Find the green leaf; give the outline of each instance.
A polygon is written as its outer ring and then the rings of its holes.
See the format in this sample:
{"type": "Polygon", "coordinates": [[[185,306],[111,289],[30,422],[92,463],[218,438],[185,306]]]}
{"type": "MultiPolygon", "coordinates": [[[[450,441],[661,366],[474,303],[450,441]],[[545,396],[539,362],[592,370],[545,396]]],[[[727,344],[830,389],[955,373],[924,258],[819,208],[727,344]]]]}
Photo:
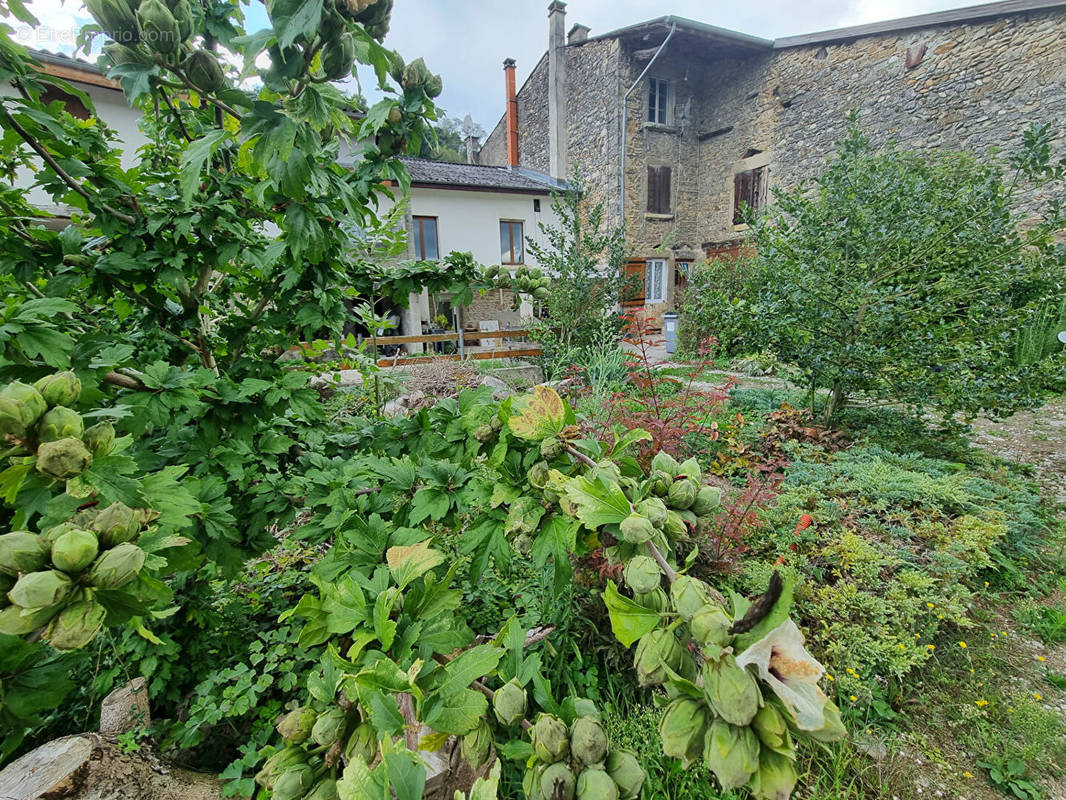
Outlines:
{"type": "Polygon", "coordinates": [[[585,526],[593,530],[604,525],[620,523],[631,514],[632,508],[622,489],[615,481],[608,479],[598,474],[593,482],[582,476],[567,481],[565,486],[567,496],[577,508],[578,517],[585,526]]]}
{"type": "Polygon", "coordinates": [[[429,517],[438,522],[446,515],[451,505],[451,494],[444,490],[435,488],[424,487],[418,490],[413,497],[409,514],[409,521],[411,525],[417,525],[429,517]]]}
{"type": "Polygon", "coordinates": [[[407,752],[388,753],[383,757],[384,766],[387,771],[388,782],[397,800],[422,800],[424,795],[426,780],[426,770],[421,761],[414,754],[407,752]]]}
{"type": "Polygon", "coordinates": [[[395,583],[402,589],[419,577],[444,562],[445,557],[442,552],[431,549],[429,539],[410,546],[398,546],[390,548],[386,551],[386,560],[395,583]]]}
{"type": "Polygon", "coordinates": [[[364,708],[368,711],[372,725],[378,732],[393,735],[398,735],[403,731],[405,722],[395,698],[378,690],[368,690],[360,695],[364,708]]]}
{"type": "Polygon", "coordinates": [[[614,635],[625,647],[629,647],[640,638],[654,629],[660,623],[660,613],[644,607],[618,593],[617,586],[613,581],[609,581],[606,589],[601,595],[608,610],[614,635]]]}
{"type": "Polygon", "coordinates": [[[459,735],[467,733],[474,729],[480,720],[488,712],[488,700],[481,692],[469,689],[458,689],[450,686],[431,693],[423,702],[423,715],[425,723],[436,731],[459,735]]]}
{"type": "Polygon", "coordinates": [[[395,599],[391,592],[380,592],[374,604],[373,621],[375,633],[382,644],[382,649],[387,651],[391,647],[394,640],[397,628],[397,622],[389,618],[395,599]]]}
{"type": "Polygon", "coordinates": [[[271,15],[280,48],[290,47],[299,37],[311,38],[317,31],[321,22],[323,6],[323,0],[276,0],[271,7],[271,15]]]}
{"type": "Polygon", "coordinates": [[[186,203],[190,201],[200,182],[205,165],[210,157],[217,149],[227,135],[225,129],[215,129],[190,143],[182,156],[180,162],[179,187],[182,198],[186,203]]]}
{"type": "Polygon", "coordinates": [[[0,472],[0,495],[7,504],[13,504],[22,486],[32,469],[32,464],[13,464],[0,472]]]}
{"type": "Polygon", "coordinates": [[[518,414],[507,421],[513,435],[521,438],[537,441],[558,435],[565,426],[567,406],[552,388],[542,385],[536,385],[532,395],[526,395],[514,402],[518,414]]]}

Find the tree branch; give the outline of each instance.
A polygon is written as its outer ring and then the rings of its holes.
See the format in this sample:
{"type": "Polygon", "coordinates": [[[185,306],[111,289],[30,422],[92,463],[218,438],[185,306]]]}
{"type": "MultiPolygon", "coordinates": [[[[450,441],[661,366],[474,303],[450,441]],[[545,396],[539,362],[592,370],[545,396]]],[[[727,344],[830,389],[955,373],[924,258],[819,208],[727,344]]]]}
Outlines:
{"type": "Polygon", "coordinates": [[[139,380],[115,371],[110,371],[104,375],[104,381],[113,385],[138,391],[143,391],[148,388],[139,380]]]}
{"type": "MultiPolygon", "coordinates": [[[[10,113],[3,111],[2,116],[30,148],[34,150],[57,175],[74,191],[80,195],[91,204],[95,204],[92,194],[64,170],[50,153],[19,124],[10,113]]],[[[101,208],[118,219],[131,225],[136,223],[136,218],[118,210],[105,203],[99,203],[101,208]]]]}

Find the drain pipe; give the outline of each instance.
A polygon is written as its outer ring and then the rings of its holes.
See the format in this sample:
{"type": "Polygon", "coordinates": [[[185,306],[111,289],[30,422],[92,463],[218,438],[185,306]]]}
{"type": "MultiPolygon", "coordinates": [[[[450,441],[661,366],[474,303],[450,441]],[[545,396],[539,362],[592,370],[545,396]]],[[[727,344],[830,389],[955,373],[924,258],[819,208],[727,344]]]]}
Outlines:
{"type": "MultiPolygon", "coordinates": [[[[627,103],[628,98],[637,87],[657,60],[676,31],[677,25],[675,21],[671,26],[670,31],[645,68],[623,96],[622,101],[621,132],[620,198],[620,215],[621,223],[625,226],[625,179],[626,157],[627,103]]],[[[673,18],[668,17],[664,20],[664,24],[673,18]]]]}

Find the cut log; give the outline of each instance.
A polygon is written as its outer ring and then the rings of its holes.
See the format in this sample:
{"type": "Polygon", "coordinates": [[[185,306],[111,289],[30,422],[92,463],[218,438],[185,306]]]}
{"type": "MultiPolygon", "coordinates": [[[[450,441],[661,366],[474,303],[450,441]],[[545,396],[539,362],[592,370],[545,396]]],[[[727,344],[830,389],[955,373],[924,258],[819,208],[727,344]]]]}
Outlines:
{"type": "Polygon", "coordinates": [[[124,753],[102,736],[90,733],[60,738],[47,743],[24,755],[0,771],[0,799],[13,800],[221,800],[223,784],[216,777],[179,768],[161,761],[149,752],[124,753]]]}

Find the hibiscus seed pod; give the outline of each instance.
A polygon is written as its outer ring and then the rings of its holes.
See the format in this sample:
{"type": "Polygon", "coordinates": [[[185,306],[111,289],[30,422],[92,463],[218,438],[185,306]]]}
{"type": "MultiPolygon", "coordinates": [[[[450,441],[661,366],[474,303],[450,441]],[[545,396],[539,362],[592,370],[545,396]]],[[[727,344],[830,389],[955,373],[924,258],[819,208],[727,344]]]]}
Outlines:
{"type": "Polygon", "coordinates": [[[299,707],[280,716],[276,725],[276,730],[280,734],[287,744],[300,744],[309,738],[317,718],[316,712],[310,707],[299,707]]]}
{"type": "Polygon", "coordinates": [[[634,662],[640,684],[644,686],[659,685],[665,682],[668,677],[666,667],[674,672],[684,676],[691,674],[694,669],[691,658],[672,631],[664,629],[656,629],[645,635],[638,641],[634,656],[634,662]]]}
{"type": "Polygon", "coordinates": [[[698,759],[702,753],[704,745],[704,736],[709,720],[709,710],[703,702],[690,697],[679,697],[672,701],[665,709],[659,724],[659,730],[664,754],[681,760],[685,766],[698,759]]]}
{"type": "Polygon", "coordinates": [[[538,719],[531,730],[531,739],[536,756],[543,762],[547,764],[565,759],[569,753],[569,741],[567,728],[561,720],[551,714],[542,714],[538,719]]]}
{"type": "Polygon", "coordinates": [[[479,719],[477,726],[471,731],[464,735],[461,740],[461,754],[473,770],[478,770],[488,762],[491,752],[492,734],[487,722],[483,719],[479,719]]]}
{"type": "Polygon", "coordinates": [[[689,621],[698,611],[711,602],[709,587],[702,581],[689,575],[679,575],[670,587],[670,597],[674,607],[684,620],[689,621]]]}
{"type": "Polygon", "coordinates": [[[493,696],[493,709],[496,717],[500,724],[509,727],[516,725],[525,717],[528,709],[528,701],[526,692],[516,680],[512,679],[496,690],[493,696]]]}
{"type": "Polygon", "coordinates": [[[92,454],[79,438],[64,438],[58,440],[44,443],[39,446],[37,453],[36,470],[41,473],[56,480],[66,480],[78,476],[92,465],[92,454]]]}
{"type": "Polygon", "coordinates": [[[311,730],[311,739],[317,744],[328,748],[332,746],[343,736],[346,719],[344,711],[338,707],[333,707],[318,715],[311,730]]]}
{"type": "Polygon", "coordinates": [[[37,438],[40,443],[57,441],[61,439],[72,438],[81,439],[84,431],[84,422],[80,414],[69,408],[57,405],[52,408],[41,417],[37,430],[37,438]]]}
{"type": "Polygon", "coordinates": [[[494,431],[492,430],[491,426],[486,424],[477,427],[474,432],[474,437],[479,443],[484,443],[491,441],[494,435],[494,431]]]}
{"type": "Polygon", "coordinates": [[[678,462],[669,454],[663,451],[659,451],[653,458],[651,464],[652,471],[658,471],[666,473],[671,479],[677,474],[678,468],[678,462]]]}
{"type": "Polygon", "coordinates": [[[50,546],[46,539],[33,533],[25,531],[16,531],[0,535],[0,572],[13,576],[22,573],[30,573],[41,569],[47,561],[50,550],[50,546]]]}
{"type": "Polygon", "coordinates": [[[589,768],[584,769],[578,776],[575,796],[576,800],[618,800],[619,795],[618,788],[607,772],[600,768],[589,768]]]}
{"type": "Polygon", "coordinates": [[[14,380],[0,390],[0,435],[8,435],[17,438],[24,438],[32,427],[47,409],[47,402],[35,387],[14,380]]]}
{"type": "Polygon", "coordinates": [[[650,540],[655,534],[655,528],[649,519],[639,514],[634,513],[630,515],[620,523],[619,527],[622,539],[633,544],[642,544],[650,540]]]}
{"type": "Polygon", "coordinates": [[[103,421],[85,429],[82,435],[82,440],[94,457],[106,455],[112,451],[115,439],[115,430],[111,422],[103,421]]]}
{"type": "Polygon", "coordinates": [[[709,486],[703,486],[698,492],[695,500],[692,505],[691,510],[698,516],[705,516],[712,513],[721,506],[721,499],[722,493],[720,488],[709,486]]]}
{"type": "Polygon", "coordinates": [[[698,489],[702,482],[703,478],[701,469],[697,460],[693,457],[679,464],[674,476],[678,478],[684,477],[691,481],[698,489]]]}
{"type": "Polygon", "coordinates": [[[549,478],[549,468],[547,462],[543,461],[537,461],[530,469],[528,477],[530,484],[535,488],[542,489],[547,485],[549,478]]]}
{"type": "Polygon", "coordinates": [[[129,46],[133,46],[137,44],[140,38],[140,28],[133,10],[125,0],[86,0],[85,4],[90,13],[109,37],[116,42],[129,46]]]}
{"type": "Polygon", "coordinates": [[[74,575],[91,565],[98,555],[99,545],[97,538],[92,532],[88,531],[75,529],[62,534],[52,543],[51,559],[54,566],[66,573],[74,575]]]}
{"type": "Polygon", "coordinates": [[[497,433],[503,428],[504,424],[503,420],[497,415],[493,415],[490,419],[489,424],[490,428],[497,433]]]}
{"type": "Polygon", "coordinates": [[[355,57],[355,41],[353,35],[346,32],[335,41],[326,43],[321,52],[321,63],[324,76],[329,80],[339,80],[350,74],[355,57]]]}
{"type": "Polygon", "coordinates": [[[666,502],[669,507],[678,510],[684,510],[690,508],[695,500],[697,493],[697,485],[687,479],[675,480],[670,486],[667,493],[666,502]]]}
{"type": "Polygon", "coordinates": [[[297,800],[305,795],[310,790],[314,783],[314,775],[309,765],[299,765],[288,769],[282,772],[275,781],[271,800],[297,800]]]}
{"type": "Polygon", "coordinates": [[[761,693],[756,679],[745,669],[737,665],[735,657],[731,654],[727,654],[717,661],[706,661],[703,668],[704,688],[705,697],[716,713],[729,723],[739,726],[746,726],[751,722],[758,710],[761,699],[761,693]]]}
{"type": "Polygon", "coordinates": [[[49,406],[71,406],[77,402],[80,397],[82,389],[82,383],[73,371],[65,371],[43,377],[35,382],[34,386],[49,406]]]}
{"type": "Polygon", "coordinates": [[[224,74],[216,55],[204,49],[198,49],[185,61],[185,72],[190,82],[200,91],[207,94],[215,93],[224,86],[225,82],[224,74]]]}
{"type": "Polygon", "coordinates": [[[820,728],[812,731],[803,731],[804,735],[821,742],[833,742],[840,741],[846,738],[847,732],[841,720],[839,709],[832,701],[827,701],[823,710],[824,725],[820,728]]]}
{"type": "Polygon", "coordinates": [[[136,17],[141,30],[141,38],[151,49],[163,55],[169,55],[178,51],[182,41],[178,24],[170,10],[162,0],[143,0],[137,10],[136,17]]]}
{"type": "Polygon", "coordinates": [[[563,442],[556,437],[548,437],[541,442],[540,452],[543,459],[550,461],[561,455],[564,449],[563,442]]]}
{"type": "Polygon", "coordinates": [[[48,623],[60,610],[59,606],[27,610],[15,605],[10,605],[0,610],[0,634],[20,636],[32,633],[48,623]]]}
{"type": "Polygon", "coordinates": [[[757,712],[751,723],[751,727],[756,733],[764,747],[779,753],[785,754],[792,753],[794,749],[786,719],[772,703],[765,703],[757,712]]]}
{"type": "Polygon", "coordinates": [[[118,588],[128,583],[135,578],[142,568],[146,557],[144,551],[132,543],[122,543],[102,554],[91,567],[88,578],[90,584],[99,588],[118,588]]]}
{"type": "Polygon", "coordinates": [[[760,759],[760,747],[758,738],[751,728],[732,725],[723,719],[719,718],[714,720],[706,734],[703,753],[704,763],[715,775],[723,790],[737,788],[747,783],[759,767],[760,759]]]}
{"type": "Polygon", "coordinates": [[[590,716],[583,716],[575,720],[570,731],[570,747],[572,755],[585,766],[602,765],[608,752],[608,742],[606,734],[598,720],[590,716]]]}
{"type": "Polygon", "coordinates": [[[772,750],[762,749],[759,758],[759,766],[748,785],[754,797],[758,800],[789,800],[797,782],[798,778],[791,758],[772,750]]]}
{"type": "Polygon", "coordinates": [[[672,540],[684,539],[688,534],[688,530],[682,517],[675,511],[668,511],[666,522],[663,527],[664,533],[672,540]]]}
{"type": "Polygon", "coordinates": [[[659,497],[652,497],[644,500],[636,505],[636,512],[648,518],[656,528],[662,528],[666,522],[668,510],[664,502],[659,497]]]}
{"type": "Polygon", "coordinates": [[[639,555],[632,558],[626,565],[623,573],[623,577],[626,583],[635,594],[643,594],[650,593],[659,588],[661,583],[662,573],[657,563],[648,556],[639,555]]]}
{"type": "Polygon", "coordinates": [[[635,593],[633,598],[635,602],[647,609],[661,613],[667,609],[669,605],[669,599],[665,592],[662,588],[655,588],[653,591],[645,593],[635,593]]]}
{"type": "Polygon", "coordinates": [[[254,777],[255,782],[267,790],[272,790],[279,775],[286,770],[306,763],[308,759],[308,753],[302,748],[292,744],[281,749],[268,758],[261,769],[254,777]]]}
{"type": "Polygon", "coordinates": [[[339,795],[337,788],[337,781],[331,778],[322,778],[314,787],[311,792],[304,796],[304,800],[339,800],[339,795]]]}
{"type": "Polygon", "coordinates": [[[48,544],[50,550],[57,539],[66,532],[77,530],[84,530],[82,526],[72,521],[66,521],[50,528],[43,533],[42,536],[48,544]]]}
{"type": "Polygon", "coordinates": [[[46,570],[23,575],[8,593],[9,600],[14,604],[24,609],[33,609],[57,606],[65,600],[74,589],[74,584],[66,574],[57,570],[46,570]]]}
{"type": "Polygon", "coordinates": [[[191,6],[187,0],[179,0],[175,3],[168,3],[168,6],[177,24],[179,35],[182,41],[187,40],[192,35],[194,22],[191,6]]]}
{"type": "Polygon", "coordinates": [[[139,533],[144,516],[137,510],[130,508],[120,501],[116,501],[96,515],[91,524],[92,529],[96,532],[102,546],[106,549],[133,540],[139,533]]]}
{"type": "Polygon", "coordinates": [[[68,605],[51,621],[44,633],[45,640],[56,650],[65,651],[80,649],[92,641],[103,626],[107,614],[105,608],[99,603],[93,600],[82,600],[68,605]]]}
{"type": "Polygon", "coordinates": [[[606,771],[617,786],[620,800],[636,800],[639,796],[647,775],[634,754],[628,751],[615,749],[610,751],[606,763],[606,771]]]}
{"type": "Polygon", "coordinates": [[[362,757],[367,763],[371,763],[376,757],[378,752],[378,742],[373,728],[368,722],[363,722],[355,728],[349,737],[344,750],[344,758],[346,762],[351,762],[357,757],[362,757]]]}
{"type": "Polygon", "coordinates": [[[442,93],[443,87],[442,78],[438,75],[431,75],[424,85],[424,89],[428,97],[432,99],[437,97],[442,93]]]}
{"type": "Polygon", "coordinates": [[[573,772],[565,762],[557,762],[547,766],[539,775],[539,794],[529,800],[534,800],[538,797],[542,800],[573,800],[575,794],[576,780],[573,772]]]}
{"type": "Polygon", "coordinates": [[[720,606],[714,603],[707,603],[690,619],[690,630],[694,639],[702,645],[716,645],[720,647],[726,646],[732,638],[729,632],[733,621],[720,606]]]}
{"type": "Polygon", "coordinates": [[[659,498],[665,498],[668,494],[669,488],[672,483],[672,479],[665,471],[653,471],[650,478],[650,489],[653,495],[659,498]]]}
{"type": "Polygon", "coordinates": [[[414,90],[423,87],[431,75],[425,63],[423,58],[419,58],[404,67],[402,74],[401,84],[404,90],[414,90]]]}

